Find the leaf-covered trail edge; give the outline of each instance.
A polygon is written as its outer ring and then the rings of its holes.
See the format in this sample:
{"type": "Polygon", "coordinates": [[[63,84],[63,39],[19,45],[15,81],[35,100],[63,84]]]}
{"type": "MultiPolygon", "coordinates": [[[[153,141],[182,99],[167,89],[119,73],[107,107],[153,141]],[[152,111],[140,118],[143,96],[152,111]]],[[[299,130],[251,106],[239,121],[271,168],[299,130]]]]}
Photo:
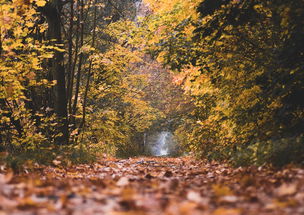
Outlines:
{"type": "Polygon", "coordinates": [[[67,168],[59,167],[38,167],[34,172],[15,175],[9,172],[1,172],[0,177],[0,215],[35,214],[106,214],[115,215],[146,214],[187,215],[204,214],[225,215],[258,214],[304,214],[304,169],[290,166],[284,169],[276,170],[266,167],[248,167],[232,168],[227,165],[213,162],[197,161],[186,157],[184,158],[137,158],[120,160],[116,159],[103,159],[91,165],[79,165],[67,168]]]}

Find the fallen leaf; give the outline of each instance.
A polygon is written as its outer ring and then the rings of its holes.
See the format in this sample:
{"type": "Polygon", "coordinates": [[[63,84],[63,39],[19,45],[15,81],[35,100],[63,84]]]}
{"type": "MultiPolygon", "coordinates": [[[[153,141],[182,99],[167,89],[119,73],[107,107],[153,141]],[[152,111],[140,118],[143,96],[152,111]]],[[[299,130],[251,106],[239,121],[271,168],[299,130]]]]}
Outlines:
{"type": "Polygon", "coordinates": [[[212,214],[213,215],[239,215],[241,214],[241,210],[239,209],[229,209],[223,208],[219,208],[215,210],[212,214]]]}
{"type": "Polygon", "coordinates": [[[166,171],[164,175],[164,177],[172,177],[173,175],[174,174],[170,171],[166,171]]]}
{"type": "Polygon", "coordinates": [[[0,185],[1,183],[5,184],[8,183],[12,180],[14,175],[13,172],[14,171],[9,171],[5,174],[0,174],[0,185]]]}
{"type": "Polygon", "coordinates": [[[277,195],[280,196],[286,196],[295,194],[297,190],[297,185],[295,184],[282,184],[276,191],[277,195]]]}
{"type": "Polygon", "coordinates": [[[224,196],[220,198],[220,201],[226,203],[234,203],[238,201],[238,197],[236,196],[230,195],[226,195],[228,196],[224,196]]]}
{"type": "Polygon", "coordinates": [[[122,177],[117,181],[116,185],[119,186],[127,186],[129,183],[129,179],[126,177],[122,177]]]}
{"type": "Polygon", "coordinates": [[[61,161],[57,160],[53,160],[52,163],[56,166],[60,165],[61,163],[61,161]]]}
{"type": "Polygon", "coordinates": [[[202,201],[202,199],[201,195],[197,192],[193,191],[189,191],[187,194],[187,199],[190,201],[194,201],[192,202],[198,203],[202,201]]]}
{"type": "Polygon", "coordinates": [[[215,184],[212,186],[215,196],[219,197],[233,195],[233,193],[230,188],[224,185],[216,184],[215,184]]]}
{"type": "Polygon", "coordinates": [[[150,179],[154,178],[155,177],[150,174],[147,174],[145,177],[145,178],[150,179]]]}

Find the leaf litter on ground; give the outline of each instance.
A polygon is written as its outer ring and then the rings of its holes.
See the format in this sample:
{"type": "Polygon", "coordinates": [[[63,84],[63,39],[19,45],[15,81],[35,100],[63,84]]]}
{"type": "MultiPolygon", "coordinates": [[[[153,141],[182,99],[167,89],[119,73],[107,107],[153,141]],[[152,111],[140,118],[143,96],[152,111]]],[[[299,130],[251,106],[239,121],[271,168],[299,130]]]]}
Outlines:
{"type": "Polygon", "coordinates": [[[24,173],[15,174],[11,171],[0,170],[0,215],[54,214],[65,215],[99,214],[120,215],[148,215],[152,214],[181,215],[209,214],[214,215],[299,214],[304,214],[304,169],[289,166],[279,170],[266,167],[261,168],[253,167],[247,167],[233,168],[228,165],[215,162],[197,161],[188,157],[178,158],[149,158],[144,157],[120,160],[106,158],[90,165],[80,165],[69,167],[63,167],[58,164],[54,167],[40,167],[35,171],[24,173]]]}

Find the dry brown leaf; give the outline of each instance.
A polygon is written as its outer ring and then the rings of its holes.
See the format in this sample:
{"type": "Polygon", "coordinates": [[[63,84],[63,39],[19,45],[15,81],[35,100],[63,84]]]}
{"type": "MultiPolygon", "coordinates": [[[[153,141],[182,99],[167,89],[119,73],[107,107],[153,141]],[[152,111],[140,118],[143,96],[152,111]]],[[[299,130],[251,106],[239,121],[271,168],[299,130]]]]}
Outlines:
{"type": "Polygon", "coordinates": [[[15,200],[12,200],[0,195],[0,210],[1,208],[4,209],[8,209],[15,208],[18,204],[19,203],[15,200]]]}
{"type": "Polygon", "coordinates": [[[276,191],[277,195],[280,196],[286,196],[295,194],[297,191],[297,184],[282,184],[276,191]]]}
{"type": "Polygon", "coordinates": [[[0,184],[2,183],[6,184],[4,183],[8,183],[13,179],[14,175],[13,171],[9,170],[6,174],[0,174],[0,184]]]}
{"type": "Polygon", "coordinates": [[[179,210],[180,214],[189,214],[189,215],[192,213],[190,212],[196,209],[198,205],[196,203],[192,202],[184,202],[180,205],[179,210]]]}
{"type": "Polygon", "coordinates": [[[233,195],[233,194],[232,190],[228,187],[224,185],[216,184],[215,184],[212,186],[215,196],[219,197],[233,195]]]}

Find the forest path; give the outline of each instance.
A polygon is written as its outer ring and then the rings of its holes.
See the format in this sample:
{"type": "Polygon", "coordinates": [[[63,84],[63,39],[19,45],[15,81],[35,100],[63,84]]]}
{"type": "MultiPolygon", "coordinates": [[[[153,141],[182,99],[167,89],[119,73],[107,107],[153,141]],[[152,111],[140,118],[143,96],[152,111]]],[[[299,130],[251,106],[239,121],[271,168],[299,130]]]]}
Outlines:
{"type": "Polygon", "coordinates": [[[291,167],[275,171],[268,168],[258,168],[254,167],[242,168],[233,168],[223,164],[198,161],[188,158],[135,158],[122,160],[114,159],[104,159],[91,165],[80,165],[68,168],[54,167],[39,168],[33,173],[14,175],[12,173],[0,174],[0,215],[11,214],[15,215],[50,214],[70,214],[89,215],[93,214],[126,215],[162,214],[171,215],[184,215],[207,214],[217,215],[264,214],[304,214],[304,170],[299,168],[291,167]]]}

